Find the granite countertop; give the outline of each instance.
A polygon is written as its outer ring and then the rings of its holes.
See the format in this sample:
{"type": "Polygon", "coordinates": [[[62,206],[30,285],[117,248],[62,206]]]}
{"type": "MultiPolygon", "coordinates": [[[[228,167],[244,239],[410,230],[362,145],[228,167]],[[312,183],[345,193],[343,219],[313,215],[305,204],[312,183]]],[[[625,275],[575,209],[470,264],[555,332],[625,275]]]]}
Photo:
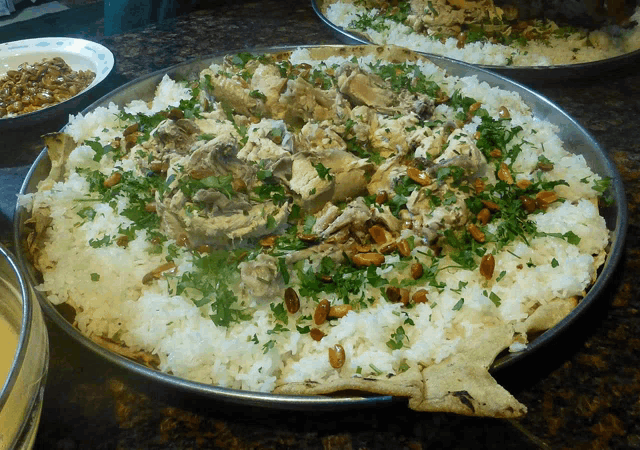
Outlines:
{"type": "MultiPolygon", "coordinates": [[[[629,203],[629,230],[624,257],[604,295],[557,341],[528,358],[496,374],[497,380],[527,406],[529,413],[521,420],[480,419],[409,411],[403,400],[359,409],[331,411],[283,411],[192,397],[162,386],[152,386],[89,353],[50,322],[51,361],[44,399],[44,407],[36,445],[36,449],[287,448],[364,449],[488,448],[521,449],[577,448],[581,449],[640,448],[640,347],[639,302],[635,287],[640,266],[640,244],[636,238],[640,182],[640,76],[634,66],[601,76],[592,73],[590,78],[536,82],[532,87],[562,107],[593,135],[611,157],[623,177],[629,203]]],[[[218,4],[165,23],[114,36],[83,36],[108,46],[116,57],[115,71],[87,102],[134,78],[203,55],[272,45],[340,43],[315,15],[308,1],[298,2],[292,8],[287,0],[265,0],[218,4]]],[[[15,195],[28,167],[23,163],[0,167],[0,238],[11,245],[11,216],[15,195]]]]}

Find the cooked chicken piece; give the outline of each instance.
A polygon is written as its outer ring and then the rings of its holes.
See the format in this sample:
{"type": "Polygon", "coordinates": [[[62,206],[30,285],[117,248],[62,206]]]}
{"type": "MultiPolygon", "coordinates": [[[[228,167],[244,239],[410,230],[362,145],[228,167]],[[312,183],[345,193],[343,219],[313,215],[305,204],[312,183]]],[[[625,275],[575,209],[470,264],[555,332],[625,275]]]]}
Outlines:
{"type": "Polygon", "coordinates": [[[365,223],[372,217],[372,212],[369,206],[366,205],[362,197],[358,197],[347,205],[345,209],[341,213],[325,230],[320,233],[321,237],[325,239],[343,228],[348,226],[355,237],[363,237],[367,232],[365,223]]]}
{"type": "Polygon", "coordinates": [[[257,114],[263,115],[265,108],[263,100],[256,96],[252,96],[250,87],[245,80],[237,76],[229,78],[223,73],[215,73],[208,69],[204,69],[203,75],[210,75],[209,79],[213,89],[213,95],[216,101],[228,106],[238,113],[243,115],[250,116],[257,114]]]}
{"type": "Polygon", "coordinates": [[[379,210],[377,207],[372,209],[372,222],[381,223],[385,225],[385,226],[391,233],[396,234],[400,232],[402,228],[402,221],[395,217],[391,212],[390,208],[386,205],[382,205],[379,210]]]}
{"type": "Polygon", "coordinates": [[[449,188],[445,183],[433,192],[424,188],[413,192],[409,197],[406,205],[411,217],[414,233],[425,238],[428,244],[434,243],[437,239],[441,230],[449,228],[455,228],[463,225],[467,222],[469,213],[465,201],[466,195],[459,191],[449,188]],[[447,199],[455,198],[455,203],[442,202],[441,206],[434,208],[430,195],[437,195],[442,201],[447,195],[447,199]]]}
{"type": "MultiPolygon", "coordinates": [[[[286,223],[290,210],[290,206],[287,202],[281,206],[268,202],[264,203],[252,204],[250,209],[238,212],[234,211],[222,211],[217,204],[215,210],[211,206],[206,212],[186,212],[189,203],[176,202],[175,208],[172,201],[169,207],[158,205],[158,211],[162,218],[162,226],[165,232],[175,238],[186,236],[191,247],[195,248],[202,245],[209,245],[215,248],[226,248],[231,246],[234,241],[253,239],[279,232],[286,223]]],[[[239,202],[232,202],[229,206],[234,207],[238,206],[239,202]]]]}
{"type": "Polygon", "coordinates": [[[347,151],[347,146],[343,139],[335,130],[330,122],[323,122],[319,124],[309,123],[302,128],[297,140],[299,155],[303,152],[309,155],[315,168],[319,163],[329,171],[325,177],[334,179],[331,201],[336,203],[358,195],[365,191],[367,183],[367,175],[373,170],[373,166],[367,159],[362,159],[347,151]]]}
{"type": "Polygon", "coordinates": [[[298,124],[312,120],[318,121],[336,119],[340,119],[333,107],[336,100],[336,93],[335,89],[323,90],[314,86],[299,76],[298,78],[292,80],[288,80],[286,90],[280,97],[278,107],[274,107],[274,111],[283,111],[284,114],[273,116],[277,119],[282,119],[291,124],[298,124]]]}
{"type": "Polygon", "coordinates": [[[237,158],[237,149],[238,143],[234,135],[225,134],[208,141],[201,141],[190,156],[174,158],[168,173],[169,177],[175,172],[176,177],[169,187],[169,193],[162,199],[158,196],[157,209],[162,221],[163,229],[176,239],[185,235],[192,247],[208,244],[215,247],[226,247],[235,240],[256,238],[274,232],[285,223],[288,217],[289,207],[286,203],[280,206],[270,202],[256,203],[249,199],[249,193],[258,181],[255,175],[257,169],[255,165],[247,164],[237,158]],[[213,186],[206,183],[209,177],[229,176],[233,177],[232,190],[216,186],[216,178],[212,179],[213,186]],[[189,199],[179,187],[184,183],[195,183],[200,187],[189,199]],[[201,179],[204,187],[197,184],[201,179]],[[184,166],[184,170],[180,171],[180,166],[184,166]]]}
{"type": "Polygon", "coordinates": [[[371,107],[375,109],[391,107],[395,101],[395,96],[385,81],[377,75],[364,73],[357,64],[343,64],[336,72],[338,79],[338,87],[340,92],[347,96],[354,105],[363,105],[371,107]]]}
{"type": "Polygon", "coordinates": [[[406,173],[407,166],[403,164],[404,155],[397,155],[386,160],[383,164],[379,166],[377,170],[373,175],[367,187],[369,194],[373,195],[385,192],[390,195],[394,192],[394,188],[406,173]]]}
{"type": "Polygon", "coordinates": [[[215,97],[206,89],[200,89],[198,96],[198,100],[202,106],[203,112],[210,112],[216,103],[215,97]]]}
{"type": "Polygon", "coordinates": [[[359,141],[363,142],[368,140],[371,133],[371,125],[372,121],[376,120],[376,111],[364,105],[360,105],[352,109],[350,113],[350,118],[353,122],[350,133],[359,141]]]}
{"type": "Polygon", "coordinates": [[[316,220],[312,228],[312,233],[316,235],[322,234],[337,218],[341,213],[340,209],[335,204],[328,202],[320,211],[315,214],[316,220]]]}
{"type": "Polygon", "coordinates": [[[382,115],[377,115],[372,121],[370,141],[373,147],[380,152],[381,156],[386,157],[398,153],[406,154],[409,147],[409,143],[406,137],[405,129],[415,126],[419,120],[415,114],[411,113],[397,118],[393,117],[386,117],[382,115]]]}
{"type": "Polygon", "coordinates": [[[405,115],[412,112],[422,119],[427,119],[432,115],[434,107],[433,100],[425,94],[417,93],[410,93],[404,89],[400,94],[393,91],[388,83],[375,74],[363,72],[356,64],[348,63],[339,67],[336,71],[338,87],[339,91],[347,97],[354,106],[365,105],[385,114],[392,115],[398,114],[405,115]]]}
{"type": "Polygon", "coordinates": [[[489,167],[483,154],[477,147],[475,143],[464,131],[457,129],[451,133],[447,139],[447,143],[446,148],[442,154],[433,161],[434,165],[426,169],[427,173],[435,177],[437,170],[441,168],[455,166],[463,168],[467,176],[471,178],[486,177],[492,182],[496,179],[493,172],[489,167]]]}
{"type": "Polygon", "coordinates": [[[24,243],[30,261],[32,261],[36,269],[43,271],[48,268],[56,267],[57,261],[52,261],[44,250],[44,243],[47,236],[47,231],[52,221],[51,212],[49,207],[41,206],[33,209],[31,217],[24,222],[26,232],[28,232],[26,240],[24,243]]]}
{"type": "Polygon", "coordinates": [[[193,120],[200,129],[200,133],[215,137],[221,134],[231,134],[239,136],[237,131],[232,122],[229,121],[226,114],[223,110],[219,103],[215,103],[212,111],[201,113],[202,118],[197,118],[193,120]]]}
{"type": "Polygon", "coordinates": [[[252,162],[259,162],[265,160],[276,160],[281,158],[290,156],[293,151],[293,135],[288,131],[284,122],[280,120],[263,119],[262,121],[249,127],[247,133],[247,142],[243,148],[239,150],[238,155],[239,159],[252,162]]]}
{"type": "Polygon", "coordinates": [[[301,208],[306,211],[315,212],[332,199],[335,189],[335,179],[321,178],[315,166],[318,162],[309,153],[296,153],[293,158],[291,177],[289,184],[289,189],[299,196],[301,208]]]}
{"type": "Polygon", "coordinates": [[[291,252],[285,256],[285,260],[288,265],[292,265],[299,261],[305,260],[311,258],[316,261],[318,261],[325,257],[331,258],[334,262],[339,263],[344,262],[344,250],[342,245],[336,245],[333,243],[320,243],[322,244],[315,245],[308,248],[291,252]]]}
{"type": "Polygon", "coordinates": [[[357,157],[351,153],[346,151],[334,151],[320,157],[320,162],[329,169],[330,173],[334,178],[334,192],[331,201],[335,203],[344,201],[366,193],[368,177],[375,167],[368,160],[357,157]]]}
{"type": "Polygon", "coordinates": [[[251,80],[251,90],[256,91],[262,94],[267,98],[264,100],[266,113],[273,117],[279,117],[283,115],[282,107],[279,103],[280,94],[285,90],[287,82],[287,78],[281,77],[279,69],[273,65],[269,65],[259,64],[253,73],[251,80]]]}
{"type": "Polygon", "coordinates": [[[309,122],[303,126],[296,140],[297,145],[296,151],[301,152],[305,151],[320,155],[335,150],[339,150],[343,151],[347,149],[347,145],[336,129],[330,121],[326,121],[321,123],[309,122]]]}
{"type": "Polygon", "coordinates": [[[414,154],[414,158],[424,162],[432,160],[440,155],[449,134],[446,127],[438,127],[434,128],[426,127],[420,127],[411,132],[408,137],[408,143],[411,148],[415,148],[414,154]]]}
{"type": "Polygon", "coordinates": [[[191,146],[200,132],[199,127],[192,121],[188,119],[181,119],[176,121],[168,119],[161,122],[152,132],[153,141],[151,144],[155,143],[159,147],[158,151],[164,153],[174,152],[183,155],[189,153],[191,146]]]}
{"type": "MultiPolygon", "coordinates": [[[[176,160],[182,157],[190,154],[193,145],[197,142],[197,137],[203,132],[196,123],[188,119],[181,119],[176,121],[169,119],[162,121],[151,133],[151,138],[141,144],[137,144],[131,149],[130,153],[137,163],[141,170],[150,170],[153,165],[168,165],[170,160],[176,160]]],[[[200,121],[202,125],[206,121],[200,121]]]]}
{"type": "Polygon", "coordinates": [[[207,206],[207,212],[214,215],[217,214],[242,213],[249,211],[252,206],[247,195],[238,194],[234,195],[230,198],[225,194],[215,189],[201,189],[196,192],[192,198],[193,201],[207,206]]]}
{"type": "Polygon", "coordinates": [[[272,172],[275,179],[279,180],[286,186],[291,178],[292,168],[292,155],[294,144],[294,139],[292,134],[287,130],[284,122],[280,120],[263,119],[260,123],[248,127],[247,142],[243,148],[238,152],[238,158],[242,160],[255,163],[259,163],[261,168],[272,172]]]}
{"type": "Polygon", "coordinates": [[[451,29],[466,23],[476,23],[481,22],[485,19],[501,18],[503,14],[502,8],[496,8],[491,0],[410,0],[412,15],[410,22],[415,30],[419,30],[425,27],[434,28],[446,28],[451,29]]]}
{"type": "Polygon", "coordinates": [[[238,141],[234,135],[230,134],[223,134],[209,141],[200,141],[194,145],[191,155],[186,160],[184,167],[184,172],[196,179],[201,179],[211,176],[220,176],[229,174],[233,174],[234,178],[239,178],[246,182],[252,179],[255,173],[255,167],[244,163],[237,157],[238,149],[238,141]]]}
{"type": "Polygon", "coordinates": [[[276,258],[267,254],[261,253],[253,260],[240,263],[239,266],[241,277],[241,288],[251,297],[270,299],[282,297],[284,285],[279,274],[278,262],[276,258]]]}

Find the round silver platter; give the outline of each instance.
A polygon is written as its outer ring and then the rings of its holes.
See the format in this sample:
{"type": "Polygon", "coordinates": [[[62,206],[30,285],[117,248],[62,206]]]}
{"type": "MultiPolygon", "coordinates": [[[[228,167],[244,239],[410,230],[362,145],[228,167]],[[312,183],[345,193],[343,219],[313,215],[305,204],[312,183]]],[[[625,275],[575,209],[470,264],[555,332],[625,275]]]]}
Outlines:
{"type": "MultiPolygon", "coordinates": [[[[636,62],[640,61],[640,49],[626,54],[602,60],[584,63],[561,65],[537,66],[520,66],[474,65],[479,68],[490,70],[523,83],[532,84],[538,82],[559,81],[578,78],[595,77],[629,66],[636,62]]],[[[324,13],[325,5],[330,4],[333,0],[311,0],[311,4],[314,11],[320,19],[342,43],[352,45],[373,44],[367,37],[353,30],[347,30],[331,22],[324,13]]],[[[427,54],[422,52],[417,53],[427,54]]]]}
{"type": "MultiPolygon", "coordinates": [[[[554,327],[534,339],[523,352],[500,355],[490,370],[495,373],[537,351],[580,317],[597,298],[613,275],[614,268],[621,256],[627,225],[627,207],[622,180],[617,170],[603,150],[588,132],[561,109],[545,98],[526,87],[504,77],[468,64],[441,57],[429,56],[430,60],[453,76],[467,76],[476,75],[480,82],[486,82],[491,86],[515,92],[528,104],[536,118],[554,123],[558,126],[560,137],[570,151],[583,155],[591,169],[598,174],[611,179],[610,193],[613,200],[612,205],[601,210],[612,233],[611,249],[595,283],[573,311],[554,327]]],[[[249,405],[285,409],[310,410],[324,410],[372,406],[393,401],[393,397],[350,393],[339,395],[317,396],[294,396],[236,390],[191,381],[152,369],[102,347],[85,336],[76,328],[39,292],[38,297],[45,314],[73,339],[102,358],[151,383],[208,398],[249,405]]],[[[177,80],[197,79],[199,72],[213,63],[222,63],[223,54],[216,54],[161,70],[130,82],[111,92],[84,110],[83,114],[112,102],[121,107],[135,99],[151,100],[157,85],[165,73],[177,80]]],[[[30,214],[18,203],[14,219],[14,236],[19,262],[29,283],[35,286],[39,283],[40,276],[29,261],[22,244],[26,237],[25,222],[30,214]]],[[[20,194],[35,192],[37,184],[47,176],[51,166],[47,152],[44,148],[28,172],[20,194]]],[[[297,47],[269,47],[246,50],[252,53],[259,54],[292,50],[297,47]]]]}

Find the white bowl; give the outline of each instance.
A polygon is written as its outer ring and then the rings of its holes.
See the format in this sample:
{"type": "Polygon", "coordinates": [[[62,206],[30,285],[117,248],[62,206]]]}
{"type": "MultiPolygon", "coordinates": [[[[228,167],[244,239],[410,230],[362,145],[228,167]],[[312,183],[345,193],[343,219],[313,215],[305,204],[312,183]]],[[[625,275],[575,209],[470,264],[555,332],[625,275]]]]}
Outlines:
{"type": "Polygon", "coordinates": [[[83,70],[91,70],[97,75],[90,85],[78,94],[62,102],[28,113],[0,118],[0,167],[30,164],[44,146],[40,135],[57,130],[68,121],[69,114],[76,114],[83,106],[82,101],[87,99],[89,92],[108,77],[114,66],[114,58],[112,52],[104,46],[88,40],[71,38],[52,38],[36,38],[0,44],[0,77],[10,70],[17,70],[20,64],[40,62],[45,58],[61,57],[74,71],[83,70]]]}
{"type": "Polygon", "coordinates": [[[0,363],[10,364],[7,377],[0,380],[0,445],[0,449],[29,449],[33,447],[41,413],[44,389],[49,357],[48,337],[46,327],[40,307],[33,292],[25,282],[11,254],[0,243],[0,314],[1,326],[8,326],[8,331],[15,336],[15,345],[8,346],[4,341],[0,359],[0,363]]]}
{"type": "MultiPolygon", "coordinates": [[[[74,71],[85,70],[90,70],[97,75],[90,85],[78,95],[92,88],[104,80],[113,68],[114,64],[113,54],[105,47],[94,42],[81,39],[69,38],[36,38],[0,44],[0,77],[4,75],[10,70],[18,70],[20,65],[26,62],[30,64],[60,56],[74,71]]],[[[11,120],[19,116],[11,116],[0,119],[1,120],[11,120]]],[[[22,115],[21,116],[35,114],[47,108],[43,109],[22,115]]],[[[55,106],[51,104],[48,108],[55,106]]]]}

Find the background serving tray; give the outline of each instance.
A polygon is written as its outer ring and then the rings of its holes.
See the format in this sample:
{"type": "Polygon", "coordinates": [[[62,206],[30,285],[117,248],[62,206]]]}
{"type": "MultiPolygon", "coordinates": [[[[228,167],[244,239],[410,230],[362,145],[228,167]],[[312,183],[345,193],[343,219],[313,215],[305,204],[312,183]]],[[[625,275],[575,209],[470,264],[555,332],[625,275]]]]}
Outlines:
{"type": "MultiPolygon", "coordinates": [[[[591,77],[597,77],[627,67],[633,66],[634,63],[640,62],[640,49],[629,53],[611,58],[591,62],[566,65],[534,66],[518,66],[474,65],[478,67],[496,72],[507,77],[512,78],[522,83],[530,84],[538,82],[551,81],[591,77]]],[[[350,45],[357,44],[373,44],[367,37],[355,31],[345,29],[335,24],[328,19],[324,12],[332,0],[311,0],[311,6],[319,18],[334,34],[340,41],[350,45]]],[[[426,53],[417,51],[425,55],[426,53]]]]}

